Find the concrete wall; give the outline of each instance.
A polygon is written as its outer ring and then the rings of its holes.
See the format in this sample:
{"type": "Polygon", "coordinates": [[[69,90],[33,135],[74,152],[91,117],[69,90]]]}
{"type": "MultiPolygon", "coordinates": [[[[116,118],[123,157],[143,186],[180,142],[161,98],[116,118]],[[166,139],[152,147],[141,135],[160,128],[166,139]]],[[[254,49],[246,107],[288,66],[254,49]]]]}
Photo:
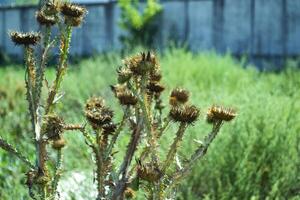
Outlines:
{"type": "MultiPolygon", "coordinates": [[[[253,60],[260,62],[265,59],[272,58],[279,60],[286,57],[294,57],[300,54],[300,16],[300,0],[161,0],[164,10],[158,21],[160,25],[157,43],[157,48],[166,47],[172,39],[181,44],[187,44],[191,50],[195,51],[212,50],[216,50],[221,53],[230,52],[236,56],[247,55],[253,60]]],[[[120,11],[115,2],[109,3],[95,3],[85,5],[89,11],[82,28],[74,31],[71,54],[76,55],[88,55],[112,49],[120,48],[120,43],[118,39],[122,31],[117,24],[120,17],[120,11]]],[[[7,30],[18,30],[27,31],[37,27],[34,17],[34,12],[36,8],[30,7],[8,8],[0,8],[0,46],[1,50],[11,55],[21,55],[22,51],[11,43],[7,34],[7,30]]]]}

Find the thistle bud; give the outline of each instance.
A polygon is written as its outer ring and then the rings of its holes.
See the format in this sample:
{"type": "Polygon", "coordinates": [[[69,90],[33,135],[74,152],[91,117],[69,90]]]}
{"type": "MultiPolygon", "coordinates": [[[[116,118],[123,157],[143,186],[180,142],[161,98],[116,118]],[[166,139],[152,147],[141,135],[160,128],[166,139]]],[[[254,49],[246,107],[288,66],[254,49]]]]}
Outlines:
{"type": "Polygon", "coordinates": [[[45,135],[46,133],[47,138],[51,140],[56,140],[60,139],[60,137],[64,130],[64,126],[65,124],[62,118],[61,118],[55,114],[50,114],[52,115],[47,115],[45,118],[45,123],[44,121],[45,126],[44,126],[42,131],[45,135]]]}
{"type": "Polygon", "coordinates": [[[136,197],[135,192],[132,188],[128,187],[127,187],[124,193],[125,194],[125,198],[128,199],[132,199],[136,197]]]}
{"type": "Polygon", "coordinates": [[[117,127],[114,123],[110,122],[110,123],[105,124],[102,126],[103,132],[103,134],[108,135],[113,134],[115,131],[117,127]]]}
{"type": "Polygon", "coordinates": [[[87,101],[85,109],[85,115],[87,119],[91,125],[94,129],[98,129],[102,127],[105,124],[110,123],[113,117],[113,111],[109,108],[104,106],[104,102],[103,99],[93,97],[87,101]]]}
{"type": "Polygon", "coordinates": [[[160,94],[163,90],[164,91],[165,88],[161,83],[157,82],[151,82],[147,85],[147,89],[148,89],[150,93],[156,93],[160,94]]]}
{"type": "Polygon", "coordinates": [[[66,144],[66,143],[65,139],[61,137],[60,139],[56,140],[53,141],[52,146],[53,149],[58,150],[62,149],[66,144]]]}
{"type": "Polygon", "coordinates": [[[178,122],[190,124],[194,123],[198,118],[200,113],[199,109],[192,105],[193,106],[187,105],[186,105],[182,107],[172,107],[169,113],[170,118],[175,122],[178,122]]]}
{"type": "Polygon", "coordinates": [[[159,168],[159,167],[153,164],[149,163],[145,165],[142,164],[140,160],[137,167],[137,173],[138,177],[142,179],[143,180],[150,182],[155,182],[159,180],[163,175],[163,174],[159,168]]]}
{"type": "Polygon", "coordinates": [[[80,25],[83,20],[83,18],[87,11],[85,8],[78,5],[73,4],[69,3],[63,3],[61,7],[61,13],[64,15],[65,19],[65,24],[76,27],[80,25]]]}
{"type": "Polygon", "coordinates": [[[38,22],[40,25],[44,25],[50,27],[48,26],[53,26],[56,22],[55,18],[54,16],[50,16],[46,15],[43,11],[39,11],[37,12],[36,13],[36,18],[38,22]]]}
{"type": "Polygon", "coordinates": [[[169,100],[170,105],[174,106],[178,106],[177,105],[186,103],[189,99],[189,92],[187,90],[180,88],[176,88],[172,90],[169,100]]]}
{"type": "Polygon", "coordinates": [[[123,68],[121,67],[117,70],[118,78],[118,82],[121,84],[125,83],[130,80],[130,79],[132,75],[132,73],[128,68],[124,67],[123,68]]]}
{"type": "Polygon", "coordinates": [[[229,108],[224,108],[220,106],[213,106],[208,110],[207,115],[207,122],[209,123],[213,123],[217,121],[230,121],[235,118],[237,114],[236,113],[233,109],[229,108]]]}
{"type": "Polygon", "coordinates": [[[11,40],[17,45],[23,45],[27,46],[31,45],[35,45],[40,41],[41,37],[39,33],[35,32],[23,33],[14,31],[10,33],[11,40]]]}

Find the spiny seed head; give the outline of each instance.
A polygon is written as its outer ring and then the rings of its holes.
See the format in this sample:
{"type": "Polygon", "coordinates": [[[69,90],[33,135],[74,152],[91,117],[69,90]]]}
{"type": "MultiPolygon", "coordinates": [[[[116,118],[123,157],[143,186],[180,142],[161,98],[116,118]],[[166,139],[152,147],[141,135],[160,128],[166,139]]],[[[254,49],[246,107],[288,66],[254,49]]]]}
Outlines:
{"type": "Polygon", "coordinates": [[[155,164],[149,163],[145,165],[142,164],[141,161],[138,161],[137,172],[138,177],[142,179],[143,180],[150,182],[155,182],[159,180],[163,175],[163,174],[159,168],[160,167],[153,165],[155,164]]]}
{"type": "Polygon", "coordinates": [[[75,17],[65,16],[65,24],[69,25],[70,26],[76,27],[80,26],[83,20],[83,17],[75,17]]]}
{"type": "Polygon", "coordinates": [[[40,25],[44,25],[50,27],[48,26],[53,26],[56,22],[55,17],[50,15],[46,15],[43,11],[37,11],[36,14],[36,18],[38,22],[40,25]]]}
{"type": "Polygon", "coordinates": [[[124,193],[125,194],[125,198],[128,199],[132,199],[136,197],[135,192],[132,188],[128,187],[127,187],[124,193]]]}
{"type": "Polygon", "coordinates": [[[125,83],[130,80],[130,79],[132,76],[132,72],[130,71],[131,70],[125,67],[121,67],[117,70],[118,78],[118,83],[121,84],[125,83]]]}
{"type": "Polygon", "coordinates": [[[123,61],[125,65],[126,66],[131,70],[133,74],[138,76],[142,76],[146,75],[146,73],[154,70],[160,67],[157,60],[154,54],[149,51],[148,53],[143,52],[139,54],[132,57],[128,58],[123,61]]]}
{"type": "Polygon", "coordinates": [[[113,111],[109,108],[104,106],[104,102],[101,98],[97,98],[93,97],[87,101],[85,109],[85,115],[87,119],[91,125],[94,129],[98,129],[102,127],[105,124],[110,123],[113,117],[113,111]]]}
{"type": "Polygon", "coordinates": [[[134,96],[131,92],[127,91],[126,92],[120,93],[117,97],[119,100],[120,104],[128,106],[132,106],[136,105],[138,101],[137,97],[134,96]]]}
{"type": "Polygon", "coordinates": [[[66,144],[66,143],[65,139],[61,137],[62,138],[57,139],[59,140],[54,140],[52,144],[52,148],[56,150],[59,150],[63,148],[66,144]]]}
{"type": "Polygon", "coordinates": [[[162,76],[161,72],[157,69],[150,72],[150,81],[157,82],[161,80],[162,76]]]}
{"type": "Polygon", "coordinates": [[[40,41],[41,37],[39,33],[35,32],[23,33],[14,31],[10,33],[11,40],[17,45],[23,45],[27,46],[31,45],[35,45],[40,41]]]}
{"type": "Polygon", "coordinates": [[[207,115],[207,122],[209,123],[213,123],[217,121],[230,121],[235,118],[237,114],[236,113],[233,109],[229,108],[225,108],[221,106],[213,106],[208,110],[207,115]]]}
{"type": "Polygon", "coordinates": [[[114,133],[117,127],[114,123],[110,122],[111,123],[104,124],[102,127],[104,136],[105,135],[109,135],[114,133]]]}
{"type": "Polygon", "coordinates": [[[176,88],[172,90],[169,101],[170,105],[174,106],[178,106],[177,105],[186,103],[189,99],[189,92],[187,90],[180,88],[176,88]]]}
{"type": "Polygon", "coordinates": [[[133,93],[129,90],[125,84],[118,84],[114,86],[111,86],[111,90],[114,92],[116,99],[117,97],[121,105],[131,106],[135,105],[138,101],[137,97],[135,97],[133,93]]]}
{"type": "Polygon", "coordinates": [[[160,92],[164,91],[165,88],[161,83],[157,82],[151,82],[147,85],[147,89],[148,89],[150,93],[162,93],[160,92]]]}
{"type": "Polygon", "coordinates": [[[62,118],[61,118],[55,114],[50,114],[46,116],[45,116],[44,120],[44,124],[42,132],[45,134],[46,134],[47,138],[51,140],[56,140],[60,139],[61,135],[62,134],[64,130],[64,126],[65,124],[62,118]]]}
{"type": "Polygon", "coordinates": [[[42,8],[43,12],[47,15],[48,15],[48,16],[57,14],[59,12],[61,5],[61,0],[54,0],[50,1],[47,1],[45,5],[42,8]]]}
{"type": "Polygon", "coordinates": [[[86,8],[83,7],[78,5],[66,2],[61,5],[61,13],[65,16],[77,18],[79,17],[83,17],[86,13],[87,12],[86,8]]]}
{"type": "Polygon", "coordinates": [[[192,124],[198,119],[200,113],[199,109],[195,106],[191,105],[186,105],[182,107],[172,107],[169,113],[170,118],[175,122],[179,122],[183,123],[192,124]]]}

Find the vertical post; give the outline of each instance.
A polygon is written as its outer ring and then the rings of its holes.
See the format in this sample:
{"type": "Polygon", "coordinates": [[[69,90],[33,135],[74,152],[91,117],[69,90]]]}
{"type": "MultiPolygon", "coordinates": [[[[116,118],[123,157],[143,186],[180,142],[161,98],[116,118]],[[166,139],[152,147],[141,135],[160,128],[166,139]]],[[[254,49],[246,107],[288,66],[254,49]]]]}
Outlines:
{"type": "Polygon", "coordinates": [[[185,20],[184,29],[184,42],[188,42],[190,29],[189,14],[189,0],[184,0],[184,16],[185,20]]]}
{"type": "Polygon", "coordinates": [[[282,53],[282,57],[283,63],[284,65],[287,57],[287,42],[289,32],[288,29],[288,24],[289,20],[288,19],[287,6],[287,2],[286,0],[282,0],[282,4],[281,9],[282,7],[281,25],[281,31],[282,53]]]}
{"type": "Polygon", "coordinates": [[[255,52],[255,0],[251,0],[250,15],[250,29],[251,31],[250,35],[251,39],[250,37],[251,42],[250,47],[250,59],[253,60],[255,52]]]}
{"type": "Polygon", "coordinates": [[[213,44],[216,49],[221,52],[223,52],[224,51],[223,46],[223,36],[222,38],[224,27],[224,1],[226,0],[214,0],[213,3],[213,44]]]}
{"type": "Polygon", "coordinates": [[[110,1],[104,6],[105,18],[105,30],[106,44],[106,50],[108,46],[109,50],[110,49],[113,47],[114,43],[114,3],[110,1]]]}

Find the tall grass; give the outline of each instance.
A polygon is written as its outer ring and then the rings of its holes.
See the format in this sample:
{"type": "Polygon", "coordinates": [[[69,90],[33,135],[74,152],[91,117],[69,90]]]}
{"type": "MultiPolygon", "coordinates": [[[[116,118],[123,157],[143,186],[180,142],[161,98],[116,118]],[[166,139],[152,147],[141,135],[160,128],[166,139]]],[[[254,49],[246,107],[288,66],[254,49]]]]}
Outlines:
{"type": "MultiPolygon", "coordinates": [[[[197,199],[201,197],[205,199],[300,199],[300,77],[300,70],[289,68],[279,74],[271,73],[260,73],[252,67],[242,68],[244,64],[236,61],[228,55],[220,56],[213,53],[207,53],[194,55],[185,51],[172,49],[161,56],[161,63],[164,76],[163,82],[167,85],[167,90],[171,91],[170,85],[186,87],[191,90],[193,103],[202,108],[202,118],[205,118],[205,112],[212,102],[216,104],[233,105],[238,111],[239,115],[233,123],[224,127],[219,136],[209,150],[207,156],[200,162],[186,182],[181,188],[181,199],[197,199]]],[[[112,54],[81,61],[70,69],[63,86],[66,93],[61,104],[60,113],[72,122],[83,121],[83,107],[85,100],[93,94],[105,96],[109,104],[116,105],[113,95],[107,85],[115,83],[114,71],[121,62],[119,56],[112,54]]],[[[24,99],[23,70],[10,66],[0,70],[0,134],[20,148],[33,153],[33,146],[29,146],[25,136],[31,126],[27,123],[26,104],[24,99]]],[[[0,199],[27,199],[27,193],[16,183],[24,180],[24,165],[0,150],[0,199]]],[[[68,144],[65,153],[66,162],[64,164],[68,170],[83,170],[90,167],[92,162],[83,140],[79,134],[71,133],[67,137],[68,144]]],[[[187,141],[179,153],[180,159],[188,158],[192,149],[197,145],[192,141],[203,139],[208,125],[201,121],[188,131],[187,141]]],[[[161,146],[162,152],[172,140],[171,131],[162,138],[161,146]]],[[[126,145],[126,137],[119,144],[120,148],[126,145]]],[[[48,76],[53,76],[53,72],[49,72],[48,76]]]]}

